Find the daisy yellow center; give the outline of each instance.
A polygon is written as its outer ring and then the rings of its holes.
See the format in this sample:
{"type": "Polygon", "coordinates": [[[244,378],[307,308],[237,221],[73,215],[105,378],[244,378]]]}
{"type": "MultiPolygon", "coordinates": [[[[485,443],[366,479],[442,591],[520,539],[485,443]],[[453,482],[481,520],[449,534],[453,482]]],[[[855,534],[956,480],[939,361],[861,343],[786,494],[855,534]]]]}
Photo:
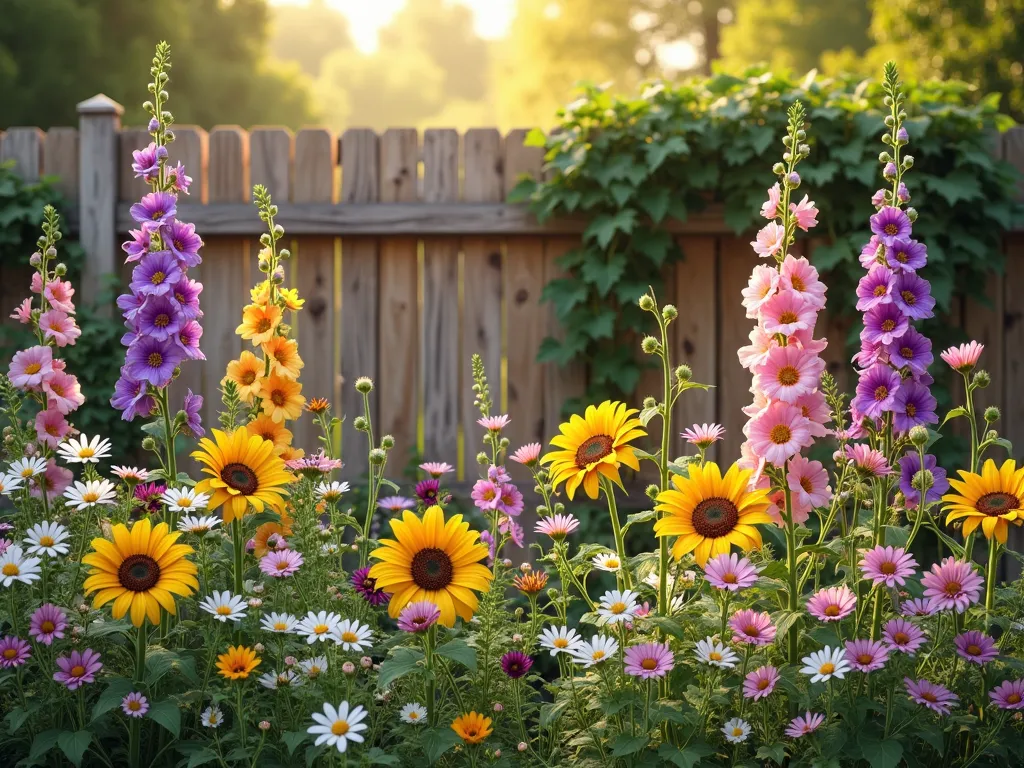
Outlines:
{"type": "Polygon", "coordinates": [[[594,435],[581,443],[576,452],[575,460],[576,466],[580,469],[584,469],[589,465],[599,461],[609,455],[613,452],[613,439],[607,435],[594,435]]]}
{"type": "Polygon", "coordinates": [[[151,280],[152,285],[160,285],[164,281],[165,277],[165,273],[161,271],[157,271],[152,274],[151,280]]]}
{"type": "Polygon", "coordinates": [[[274,631],[285,631],[287,628],[287,623],[280,621],[274,623],[274,631]]]}
{"type": "Polygon", "coordinates": [[[601,650],[595,650],[592,654],[592,659],[596,661],[603,659],[606,656],[605,651],[601,650]]]}
{"type": "Polygon", "coordinates": [[[723,656],[720,652],[716,651],[711,651],[708,655],[709,660],[714,661],[723,661],[723,656]]]}
{"type": "Polygon", "coordinates": [[[605,566],[611,568],[619,568],[619,561],[614,558],[610,558],[605,560],[605,566]]]}
{"type": "Polygon", "coordinates": [[[739,513],[734,503],[727,499],[721,498],[710,498],[698,503],[692,514],[692,524],[696,533],[706,538],[717,538],[726,535],[734,529],[739,519],[739,513]]]}
{"type": "Polygon", "coordinates": [[[567,639],[563,637],[557,637],[553,642],[553,646],[560,649],[568,648],[569,643],[567,639]]]}
{"type": "Polygon", "coordinates": [[[889,223],[884,226],[884,231],[886,235],[893,236],[898,233],[898,226],[894,223],[889,223]]]}
{"type": "Polygon", "coordinates": [[[784,386],[792,386],[798,383],[799,379],[799,371],[793,366],[784,366],[777,372],[777,379],[778,383],[784,386]]]}
{"type": "Polygon", "coordinates": [[[824,611],[824,615],[834,617],[838,615],[840,611],[838,606],[833,604],[826,607],[824,611]]]}
{"type": "Polygon", "coordinates": [[[71,668],[70,673],[71,677],[80,677],[84,675],[86,671],[85,667],[81,665],[76,665],[71,668]]]}
{"type": "Polygon", "coordinates": [[[886,294],[887,286],[884,284],[880,284],[874,288],[873,293],[875,297],[880,297],[886,294]]]}
{"type": "Polygon", "coordinates": [[[334,736],[343,736],[349,732],[349,724],[343,720],[337,720],[332,724],[331,731],[334,736]]]}
{"type": "Polygon", "coordinates": [[[824,675],[827,674],[832,674],[835,670],[835,666],[830,662],[826,662],[819,667],[819,673],[824,675]]]}
{"type": "Polygon", "coordinates": [[[868,653],[862,653],[857,656],[859,664],[865,665],[870,664],[873,660],[873,656],[868,653]]]}
{"type": "Polygon", "coordinates": [[[737,726],[732,728],[732,737],[739,737],[743,735],[743,729],[737,726]]]}
{"type": "Polygon", "coordinates": [[[993,492],[981,496],[975,504],[977,510],[988,516],[997,516],[1005,513],[1020,506],[1020,500],[1013,494],[1001,492],[993,492]]]}
{"type": "Polygon", "coordinates": [[[884,332],[890,332],[894,330],[896,326],[896,321],[890,318],[885,320],[881,323],[881,330],[884,332]]]}
{"type": "Polygon", "coordinates": [[[874,392],[874,399],[878,402],[884,401],[888,397],[889,391],[887,386],[883,385],[879,385],[874,392]]]}
{"type": "Polygon", "coordinates": [[[25,369],[25,373],[31,375],[38,373],[41,369],[41,364],[34,362],[26,365],[25,369]]]}
{"type": "Polygon", "coordinates": [[[45,547],[52,547],[55,543],[54,538],[48,535],[44,535],[39,538],[39,545],[45,547]]]}
{"type": "Polygon", "coordinates": [[[153,352],[149,354],[147,359],[147,363],[150,367],[157,368],[162,365],[163,357],[161,353],[157,352],[153,352]]]}
{"type": "Polygon", "coordinates": [[[410,720],[418,720],[419,716],[418,712],[412,711],[407,715],[410,720]]]}
{"type": "Polygon", "coordinates": [[[25,478],[29,478],[34,476],[34,469],[27,467],[22,469],[20,473],[21,477],[25,478]]]}
{"type": "Polygon", "coordinates": [[[141,707],[140,702],[131,699],[128,703],[128,709],[134,712],[140,711],[141,707]]]}
{"type": "Polygon", "coordinates": [[[307,673],[311,677],[318,675],[322,670],[318,665],[311,665],[307,673]]]}
{"type": "Polygon", "coordinates": [[[82,501],[88,503],[95,503],[99,498],[99,493],[95,491],[88,491],[82,494],[82,501]]]}
{"type": "Polygon", "coordinates": [[[893,639],[895,643],[902,645],[909,643],[910,639],[909,635],[904,632],[900,631],[893,634],[893,639]]]}
{"type": "Polygon", "coordinates": [[[350,631],[346,631],[341,634],[342,641],[349,643],[353,643],[358,641],[358,636],[354,633],[350,631]]]}
{"type": "Polygon", "coordinates": [[[3,576],[15,576],[20,574],[20,570],[18,565],[14,563],[5,563],[2,569],[3,576]]]}
{"type": "Polygon", "coordinates": [[[968,655],[976,656],[982,653],[981,647],[975,644],[970,644],[972,645],[967,646],[966,651],[968,655]]]}
{"type": "Polygon", "coordinates": [[[320,635],[326,633],[329,629],[328,625],[324,624],[318,624],[314,626],[313,631],[315,634],[320,635]]]}
{"type": "Polygon", "coordinates": [[[957,595],[962,591],[962,586],[960,582],[955,581],[951,581],[945,586],[944,591],[946,594],[952,597],[957,595]]]}
{"type": "Polygon", "coordinates": [[[767,689],[770,685],[770,679],[762,678],[758,683],[758,689],[763,690],[767,689]]]}
{"type": "Polygon", "coordinates": [[[641,667],[645,670],[653,670],[657,667],[657,663],[656,659],[652,658],[645,658],[641,663],[641,667]]]}
{"type": "Polygon", "coordinates": [[[17,655],[17,650],[13,648],[8,648],[3,650],[3,658],[7,660],[14,659],[17,655]]]}
{"type": "Polygon", "coordinates": [[[769,440],[774,444],[779,445],[783,445],[789,442],[792,436],[792,431],[786,424],[777,424],[769,431],[769,440]]]}
{"type": "Polygon", "coordinates": [[[779,324],[789,324],[796,323],[799,319],[797,313],[790,311],[785,311],[779,314],[779,324]]]}
{"type": "Polygon", "coordinates": [[[186,497],[177,499],[176,506],[183,509],[187,509],[191,508],[193,500],[186,497]]]}
{"type": "Polygon", "coordinates": [[[790,275],[790,283],[794,291],[795,290],[801,292],[806,290],[806,285],[802,278],[798,275],[790,275]]]}
{"type": "Polygon", "coordinates": [[[79,458],[90,458],[94,456],[95,452],[93,448],[87,446],[83,446],[78,452],[79,458]]]}
{"type": "Polygon", "coordinates": [[[611,604],[609,608],[609,612],[614,615],[618,615],[623,613],[626,609],[626,603],[619,601],[611,604]]]}
{"type": "Polygon", "coordinates": [[[219,605],[216,610],[217,615],[226,616],[230,615],[232,613],[232,609],[226,605],[219,605]]]}
{"type": "Polygon", "coordinates": [[[42,621],[39,629],[45,634],[52,633],[55,629],[55,625],[53,621],[47,620],[42,621]]]}
{"type": "Polygon", "coordinates": [[[212,725],[216,725],[219,721],[219,715],[216,713],[212,713],[209,715],[208,722],[212,725]]]}
{"type": "Polygon", "coordinates": [[[755,625],[751,624],[744,628],[744,633],[749,637],[753,637],[755,638],[760,636],[759,628],[755,625]]]}
{"type": "Polygon", "coordinates": [[[879,570],[882,574],[888,575],[892,575],[896,573],[897,568],[895,563],[891,561],[885,561],[880,565],[879,570]]]}
{"type": "Polygon", "coordinates": [[[935,694],[929,691],[927,691],[920,694],[922,699],[931,703],[936,703],[938,699],[935,694]]]}
{"type": "Polygon", "coordinates": [[[729,584],[733,584],[738,583],[738,579],[737,575],[733,572],[728,572],[722,576],[721,580],[725,583],[729,584]]]}

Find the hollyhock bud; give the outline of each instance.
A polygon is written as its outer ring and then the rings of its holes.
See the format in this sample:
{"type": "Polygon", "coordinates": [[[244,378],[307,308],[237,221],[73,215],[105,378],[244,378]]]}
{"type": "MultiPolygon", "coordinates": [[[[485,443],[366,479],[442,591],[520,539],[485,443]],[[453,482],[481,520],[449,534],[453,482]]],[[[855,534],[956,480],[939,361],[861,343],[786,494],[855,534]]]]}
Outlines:
{"type": "Polygon", "coordinates": [[[527,750],[528,746],[525,742],[520,742],[517,747],[518,751],[520,752],[524,752],[527,750]]]}
{"type": "Polygon", "coordinates": [[[903,169],[906,170],[912,168],[914,164],[914,157],[911,155],[906,155],[903,159],[902,164],[903,162],[903,169]]]}
{"type": "Polygon", "coordinates": [[[363,656],[360,660],[360,666],[364,669],[369,669],[373,666],[373,662],[371,658],[367,656],[363,656]]]}
{"type": "Polygon", "coordinates": [[[264,731],[268,731],[271,727],[270,721],[263,720],[258,723],[259,730],[264,731]]]}
{"type": "Polygon", "coordinates": [[[490,457],[484,452],[479,452],[476,457],[476,460],[479,465],[489,465],[490,461],[490,457]]]}
{"type": "Polygon", "coordinates": [[[357,391],[363,394],[368,394],[373,390],[374,386],[372,380],[368,377],[358,377],[355,383],[355,387],[357,391]]]}
{"type": "Polygon", "coordinates": [[[972,383],[979,388],[987,388],[991,383],[991,376],[986,370],[977,370],[973,377],[972,383]]]}
{"type": "Polygon", "coordinates": [[[29,262],[31,266],[35,267],[39,267],[42,262],[42,257],[40,253],[36,252],[30,256],[29,262]]]}
{"type": "Polygon", "coordinates": [[[512,561],[508,558],[504,558],[502,561],[502,565],[507,568],[512,566],[512,561]]]}
{"type": "Polygon", "coordinates": [[[801,178],[798,173],[794,171],[789,174],[787,178],[789,185],[793,188],[798,188],[801,183],[801,178]]]}
{"type": "Polygon", "coordinates": [[[385,450],[376,447],[369,452],[369,460],[371,464],[380,465],[385,461],[387,456],[385,450]]]}
{"type": "Polygon", "coordinates": [[[999,408],[995,406],[988,406],[984,412],[984,418],[987,423],[992,423],[999,420],[1001,414],[999,408]]]}
{"type": "Polygon", "coordinates": [[[493,706],[493,711],[497,713],[501,713],[502,712],[504,708],[502,703],[500,702],[496,702],[493,706]]]}
{"type": "Polygon", "coordinates": [[[367,427],[367,423],[365,417],[359,416],[353,420],[353,424],[354,428],[360,431],[365,431],[367,427]]]}
{"type": "Polygon", "coordinates": [[[355,673],[356,669],[355,665],[351,661],[346,661],[342,666],[342,670],[345,675],[351,675],[355,673]]]}
{"type": "Polygon", "coordinates": [[[249,607],[254,608],[258,608],[262,606],[263,602],[260,598],[254,597],[248,600],[249,607]]]}
{"type": "Polygon", "coordinates": [[[888,180],[894,179],[897,174],[897,169],[894,163],[889,162],[884,166],[883,173],[883,177],[888,180]]]}
{"type": "Polygon", "coordinates": [[[689,381],[692,376],[692,370],[689,366],[684,364],[677,367],[675,371],[675,374],[678,381],[685,382],[689,381]]]}

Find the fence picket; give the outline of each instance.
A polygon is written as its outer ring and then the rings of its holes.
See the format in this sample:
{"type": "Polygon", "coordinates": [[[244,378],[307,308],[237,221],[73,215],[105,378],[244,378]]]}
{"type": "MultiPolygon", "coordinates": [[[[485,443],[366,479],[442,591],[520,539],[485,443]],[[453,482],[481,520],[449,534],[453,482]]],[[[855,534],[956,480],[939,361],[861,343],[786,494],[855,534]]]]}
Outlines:
{"type": "Polygon", "coordinates": [[[14,171],[26,181],[31,182],[38,181],[43,173],[43,151],[46,135],[39,128],[31,127],[12,127],[7,130],[0,139],[0,161],[14,160],[14,171]]]}

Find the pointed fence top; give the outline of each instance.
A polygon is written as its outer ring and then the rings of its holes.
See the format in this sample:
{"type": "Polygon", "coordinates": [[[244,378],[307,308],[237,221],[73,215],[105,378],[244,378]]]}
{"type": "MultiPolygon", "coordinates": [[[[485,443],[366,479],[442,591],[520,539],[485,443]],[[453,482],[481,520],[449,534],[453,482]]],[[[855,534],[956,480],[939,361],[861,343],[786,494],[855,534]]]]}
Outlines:
{"type": "Polygon", "coordinates": [[[124,107],[120,104],[104,94],[98,94],[77,104],[77,113],[80,115],[92,115],[107,114],[121,116],[124,111],[124,107]]]}

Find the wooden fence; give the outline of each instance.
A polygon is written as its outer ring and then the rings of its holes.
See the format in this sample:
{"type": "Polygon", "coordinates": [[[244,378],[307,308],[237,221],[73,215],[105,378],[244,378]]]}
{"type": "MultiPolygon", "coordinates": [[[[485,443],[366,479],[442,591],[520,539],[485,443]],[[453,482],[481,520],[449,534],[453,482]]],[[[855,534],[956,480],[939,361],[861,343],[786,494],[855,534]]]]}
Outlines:
{"type": "MultiPolygon", "coordinates": [[[[376,434],[394,434],[400,458],[417,446],[425,459],[459,461],[460,476],[473,477],[479,434],[470,386],[469,354],[479,351],[486,364],[495,398],[513,417],[507,433],[514,446],[548,439],[557,429],[564,400],[583,391],[586,371],[535,363],[541,339],[559,330],[549,307],[539,301],[544,284],[559,274],[555,259],[577,243],[585,222],[568,218],[541,226],[523,208],[503,202],[521,175],[541,172],[541,152],[523,146],[524,131],[426,129],[390,129],[381,134],[353,128],[336,137],[324,129],[221,128],[179,127],[171,153],[194,178],[191,197],[179,206],[181,219],[194,222],[205,243],[201,268],[205,364],[185,364],[176,391],[189,387],[207,396],[206,421],[212,423],[219,404],[216,388],[227,364],[243,347],[234,332],[250,287],[259,277],[255,259],[262,225],[251,202],[251,185],[263,183],[273,194],[294,255],[288,280],[307,302],[295,320],[302,358],[304,395],[329,397],[350,422],[361,406],[352,384],[358,375],[375,380],[372,418],[376,434]]],[[[737,237],[713,211],[670,226],[686,258],[666,273],[666,299],[680,308],[671,339],[675,359],[691,365],[695,380],[717,384],[713,391],[688,393],[678,404],[678,425],[718,420],[729,430],[718,454],[728,459],[737,457],[750,378],[736,361],[736,349],[746,343],[751,324],[740,305],[740,293],[756,260],[747,237],[737,237]]],[[[120,106],[101,96],[81,103],[79,128],[11,128],[0,139],[0,158],[12,158],[25,179],[54,174],[62,191],[77,202],[77,230],[89,257],[81,292],[89,298],[103,273],[126,273],[118,244],[132,223],[127,208],[146,188],[131,175],[131,152],[149,141],[145,130],[120,127],[120,106]]],[[[1003,408],[1002,432],[1019,446],[1024,444],[1024,232],[1006,236],[1007,272],[990,280],[990,307],[971,301],[956,307],[947,320],[986,344],[984,363],[994,379],[980,400],[1003,408]]],[[[825,317],[829,367],[844,382],[849,366],[842,349],[847,329],[825,317]]],[[[1004,134],[998,150],[1024,170],[1024,128],[1004,134]]],[[[25,292],[25,280],[9,280],[11,265],[1,265],[4,316],[25,292]]],[[[347,429],[344,459],[354,473],[365,466],[365,446],[347,429]]],[[[316,445],[311,423],[299,423],[297,438],[307,448],[316,445]]],[[[657,389],[657,376],[645,378],[636,399],[657,389]]]]}

